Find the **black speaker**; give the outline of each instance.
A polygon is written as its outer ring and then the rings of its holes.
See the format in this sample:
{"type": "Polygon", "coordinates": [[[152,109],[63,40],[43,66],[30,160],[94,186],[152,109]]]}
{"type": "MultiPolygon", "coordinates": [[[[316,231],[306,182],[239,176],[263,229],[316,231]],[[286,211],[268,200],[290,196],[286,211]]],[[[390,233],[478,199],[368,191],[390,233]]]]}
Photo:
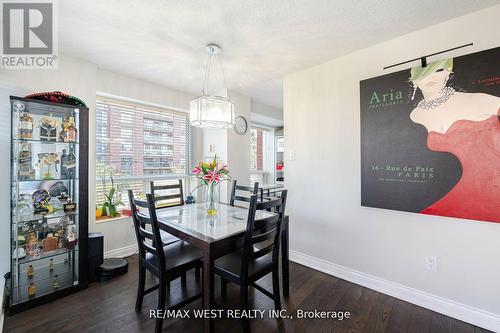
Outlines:
{"type": "Polygon", "coordinates": [[[93,282],[98,281],[99,277],[98,276],[98,270],[99,266],[103,263],[103,237],[102,233],[96,232],[98,233],[89,233],[88,240],[88,273],[89,283],[93,282]]]}

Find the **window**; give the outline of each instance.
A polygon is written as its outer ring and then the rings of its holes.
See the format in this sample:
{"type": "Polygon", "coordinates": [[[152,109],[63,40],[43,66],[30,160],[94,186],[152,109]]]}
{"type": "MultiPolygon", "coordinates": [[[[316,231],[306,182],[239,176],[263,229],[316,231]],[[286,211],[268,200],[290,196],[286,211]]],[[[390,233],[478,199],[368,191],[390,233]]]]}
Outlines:
{"type": "Polygon", "coordinates": [[[264,138],[264,130],[258,128],[252,127],[250,130],[250,170],[254,172],[257,171],[263,171],[263,162],[264,138]]]}
{"type": "Polygon", "coordinates": [[[97,98],[96,107],[96,205],[101,205],[105,200],[105,196],[114,185],[125,207],[129,206],[126,189],[133,189],[135,194],[140,196],[149,192],[149,182],[153,180],[160,183],[167,183],[184,177],[189,173],[190,157],[190,128],[188,115],[184,113],[113,100],[97,98]]]}
{"type": "Polygon", "coordinates": [[[274,174],[274,130],[257,127],[250,127],[250,166],[251,182],[258,182],[262,184],[273,182],[274,174]]]}

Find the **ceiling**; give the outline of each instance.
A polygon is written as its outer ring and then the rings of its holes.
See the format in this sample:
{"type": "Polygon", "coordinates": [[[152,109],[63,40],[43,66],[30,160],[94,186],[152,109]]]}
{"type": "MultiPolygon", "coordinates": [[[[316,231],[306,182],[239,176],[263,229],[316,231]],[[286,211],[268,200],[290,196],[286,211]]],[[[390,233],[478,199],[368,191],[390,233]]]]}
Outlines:
{"type": "Polygon", "coordinates": [[[274,0],[151,0],[147,1],[131,0],[66,0],[59,2],[59,51],[92,62],[102,68],[195,94],[200,92],[204,65],[206,61],[205,45],[211,42],[219,44],[223,48],[222,59],[228,88],[248,95],[263,103],[282,109],[282,76],[318,64],[359,49],[373,45],[409,32],[500,3],[496,0],[274,0]]]}

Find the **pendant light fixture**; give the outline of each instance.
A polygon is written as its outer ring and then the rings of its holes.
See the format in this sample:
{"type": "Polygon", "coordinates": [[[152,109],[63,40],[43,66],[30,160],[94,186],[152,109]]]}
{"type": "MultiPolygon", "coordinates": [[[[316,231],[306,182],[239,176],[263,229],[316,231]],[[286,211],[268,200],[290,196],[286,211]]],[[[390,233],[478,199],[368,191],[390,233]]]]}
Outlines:
{"type": "Polygon", "coordinates": [[[197,97],[190,102],[190,122],[192,126],[196,127],[229,128],[233,127],[234,119],[234,105],[227,96],[227,87],[220,57],[221,48],[213,43],[206,46],[208,54],[207,66],[204,73],[204,77],[202,95],[197,97]],[[212,68],[216,66],[220,66],[220,70],[224,82],[224,86],[226,93],[226,97],[210,94],[209,89],[209,84],[212,68]]]}

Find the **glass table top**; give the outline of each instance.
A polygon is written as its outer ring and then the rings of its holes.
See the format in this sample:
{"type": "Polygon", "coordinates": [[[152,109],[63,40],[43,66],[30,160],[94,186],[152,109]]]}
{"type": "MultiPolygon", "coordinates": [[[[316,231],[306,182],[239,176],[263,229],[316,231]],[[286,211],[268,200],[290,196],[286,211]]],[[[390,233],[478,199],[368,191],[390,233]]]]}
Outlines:
{"type": "MultiPolygon", "coordinates": [[[[159,223],[165,223],[172,227],[182,231],[186,231],[195,236],[199,235],[203,239],[209,242],[222,239],[245,231],[247,223],[248,210],[241,207],[236,207],[221,203],[218,210],[218,214],[214,216],[208,216],[204,203],[196,203],[182,206],[170,207],[157,210],[157,216],[159,223]]],[[[277,215],[275,213],[257,210],[255,219],[258,220],[277,215]]]]}

